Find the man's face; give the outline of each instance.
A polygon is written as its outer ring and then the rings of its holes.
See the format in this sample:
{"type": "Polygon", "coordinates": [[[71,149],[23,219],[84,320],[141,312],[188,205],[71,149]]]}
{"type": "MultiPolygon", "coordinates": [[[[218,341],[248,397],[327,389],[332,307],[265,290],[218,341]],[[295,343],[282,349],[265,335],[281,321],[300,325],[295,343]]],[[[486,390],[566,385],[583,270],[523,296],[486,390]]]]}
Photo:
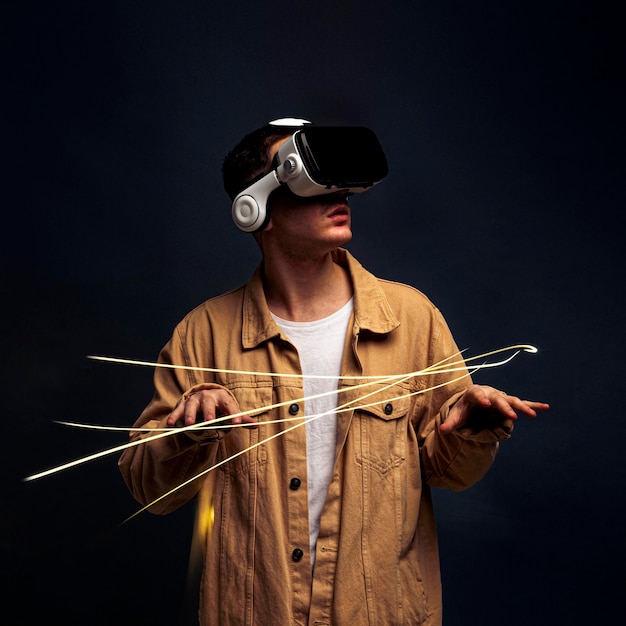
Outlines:
{"type": "MultiPolygon", "coordinates": [[[[271,219],[265,230],[268,236],[281,245],[305,255],[327,252],[347,243],[352,238],[350,208],[347,200],[348,192],[340,192],[304,198],[297,196],[290,191],[287,186],[283,185],[271,194],[269,200],[271,219]]],[[[276,141],[270,150],[270,159],[274,156],[278,149],[287,139],[276,141]]]]}

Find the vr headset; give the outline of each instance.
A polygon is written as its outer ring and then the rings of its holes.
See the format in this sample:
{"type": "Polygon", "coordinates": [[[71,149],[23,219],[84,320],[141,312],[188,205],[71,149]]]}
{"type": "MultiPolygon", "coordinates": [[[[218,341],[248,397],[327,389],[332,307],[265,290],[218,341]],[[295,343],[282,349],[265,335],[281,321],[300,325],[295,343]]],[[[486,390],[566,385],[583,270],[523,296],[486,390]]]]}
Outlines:
{"type": "Polygon", "coordinates": [[[296,196],[309,197],[345,191],[352,193],[360,193],[379,183],[388,173],[388,164],[382,148],[375,134],[366,127],[315,126],[303,120],[289,120],[271,122],[278,126],[301,126],[279,149],[272,163],[272,171],[258,179],[237,195],[232,204],[232,217],[237,227],[246,232],[254,232],[262,229],[269,219],[267,204],[270,194],[282,185],[286,185],[296,196]]]}

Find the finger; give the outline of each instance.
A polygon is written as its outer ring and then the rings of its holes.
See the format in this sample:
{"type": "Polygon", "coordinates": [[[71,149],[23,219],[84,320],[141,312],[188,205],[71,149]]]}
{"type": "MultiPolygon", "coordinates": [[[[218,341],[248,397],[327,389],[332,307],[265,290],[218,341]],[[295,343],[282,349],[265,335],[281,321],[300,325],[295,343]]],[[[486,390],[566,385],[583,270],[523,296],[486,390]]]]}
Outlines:
{"type": "Polygon", "coordinates": [[[537,417],[537,411],[547,410],[550,406],[546,403],[516,399],[515,405],[513,405],[515,409],[528,416],[533,417],[537,417]]]}
{"type": "Polygon", "coordinates": [[[448,434],[457,428],[458,423],[454,420],[449,417],[440,425],[439,429],[442,434],[448,434]]]}
{"type": "Polygon", "coordinates": [[[236,425],[243,424],[254,426],[257,424],[257,419],[241,413],[238,403],[228,394],[224,394],[224,396],[220,398],[220,402],[218,405],[220,415],[235,415],[231,420],[231,423],[236,425]]]}
{"type": "Polygon", "coordinates": [[[473,385],[466,393],[464,398],[470,408],[474,405],[478,404],[485,407],[489,407],[493,404],[491,396],[492,396],[495,389],[489,387],[477,385],[473,385]]]}
{"type": "Polygon", "coordinates": [[[177,405],[169,415],[166,423],[168,427],[175,426],[177,422],[183,418],[184,412],[184,403],[181,403],[177,405]]]}
{"type": "Polygon", "coordinates": [[[238,403],[234,400],[230,394],[224,392],[216,398],[217,400],[217,407],[220,416],[235,415],[232,419],[232,423],[241,423],[241,416],[238,415],[240,411],[238,403]]]}
{"type": "Polygon", "coordinates": [[[196,416],[200,413],[202,405],[202,398],[201,394],[191,394],[183,404],[182,416],[184,421],[184,424],[188,426],[196,423],[196,416]]]}
{"type": "Polygon", "coordinates": [[[208,397],[208,403],[206,397],[201,393],[194,393],[187,397],[185,401],[180,403],[173,411],[168,419],[168,425],[176,425],[182,421],[187,426],[195,424],[199,414],[206,420],[215,418],[215,405],[208,397]]]}
{"type": "Polygon", "coordinates": [[[195,423],[197,415],[200,409],[202,402],[200,393],[193,393],[177,405],[170,414],[167,420],[167,426],[174,426],[182,422],[186,425],[190,425],[195,423]]]}
{"type": "Polygon", "coordinates": [[[547,403],[523,400],[517,397],[506,394],[502,391],[504,398],[512,410],[533,418],[537,416],[537,411],[546,410],[550,407],[547,403]]]}
{"type": "Polygon", "coordinates": [[[514,420],[518,418],[517,410],[521,410],[525,412],[526,407],[519,398],[501,392],[492,400],[492,406],[505,415],[508,419],[514,420]]]}
{"type": "Polygon", "coordinates": [[[465,422],[469,411],[468,404],[462,399],[460,399],[455,406],[452,407],[444,422],[440,425],[439,429],[442,434],[447,434],[455,430],[465,422]]]}
{"type": "MultiPolygon", "coordinates": [[[[213,394],[199,394],[199,406],[196,415],[201,414],[203,421],[208,422],[215,420],[218,416],[218,402],[213,394]]],[[[194,420],[195,422],[195,415],[194,420]]]]}
{"type": "Polygon", "coordinates": [[[239,419],[241,419],[241,423],[245,424],[245,428],[255,428],[258,426],[258,422],[257,418],[248,416],[249,415],[244,415],[239,419]]]}
{"type": "Polygon", "coordinates": [[[524,403],[531,408],[537,411],[549,410],[550,406],[548,403],[533,401],[529,401],[525,400],[524,403]]]}

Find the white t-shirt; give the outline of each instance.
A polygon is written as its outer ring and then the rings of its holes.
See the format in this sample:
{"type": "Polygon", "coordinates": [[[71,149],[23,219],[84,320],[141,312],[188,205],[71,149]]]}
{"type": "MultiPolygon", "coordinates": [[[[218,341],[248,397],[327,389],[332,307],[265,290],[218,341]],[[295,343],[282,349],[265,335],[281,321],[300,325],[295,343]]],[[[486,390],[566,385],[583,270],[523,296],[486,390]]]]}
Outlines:
{"type": "Polygon", "coordinates": [[[305,398],[304,409],[307,420],[306,427],[309,519],[311,554],[312,565],[315,559],[315,548],[319,531],[320,517],[333,471],[337,438],[337,416],[335,412],[338,402],[337,391],[346,333],[353,306],[352,298],[346,305],[328,317],[310,322],[296,322],[285,320],[272,314],[278,325],[297,349],[303,374],[303,385],[305,398]],[[320,394],[327,394],[320,397],[314,397],[320,394]]]}

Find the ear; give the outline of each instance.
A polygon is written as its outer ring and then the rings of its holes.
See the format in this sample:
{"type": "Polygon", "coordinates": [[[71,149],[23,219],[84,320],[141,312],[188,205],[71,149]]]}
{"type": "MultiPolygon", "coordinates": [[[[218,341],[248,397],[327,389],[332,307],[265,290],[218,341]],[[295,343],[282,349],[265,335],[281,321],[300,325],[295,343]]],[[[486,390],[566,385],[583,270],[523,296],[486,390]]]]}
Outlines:
{"type": "Polygon", "coordinates": [[[237,227],[244,231],[251,232],[258,230],[266,219],[265,208],[265,202],[260,202],[252,196],[244,193],[237,196],[232,205],[232,217],[237,227]]]}
{"type": "Polygon", "coordinates": [[[274,170],[273,170],[255,182],[237,195],[233,201],[231,209],[232,217],[237,227],[246,232],[253,232],[264,228],[265,224],[269,219],[267,208],[267,202],[271,193],[281,185],[274,170]]]}

